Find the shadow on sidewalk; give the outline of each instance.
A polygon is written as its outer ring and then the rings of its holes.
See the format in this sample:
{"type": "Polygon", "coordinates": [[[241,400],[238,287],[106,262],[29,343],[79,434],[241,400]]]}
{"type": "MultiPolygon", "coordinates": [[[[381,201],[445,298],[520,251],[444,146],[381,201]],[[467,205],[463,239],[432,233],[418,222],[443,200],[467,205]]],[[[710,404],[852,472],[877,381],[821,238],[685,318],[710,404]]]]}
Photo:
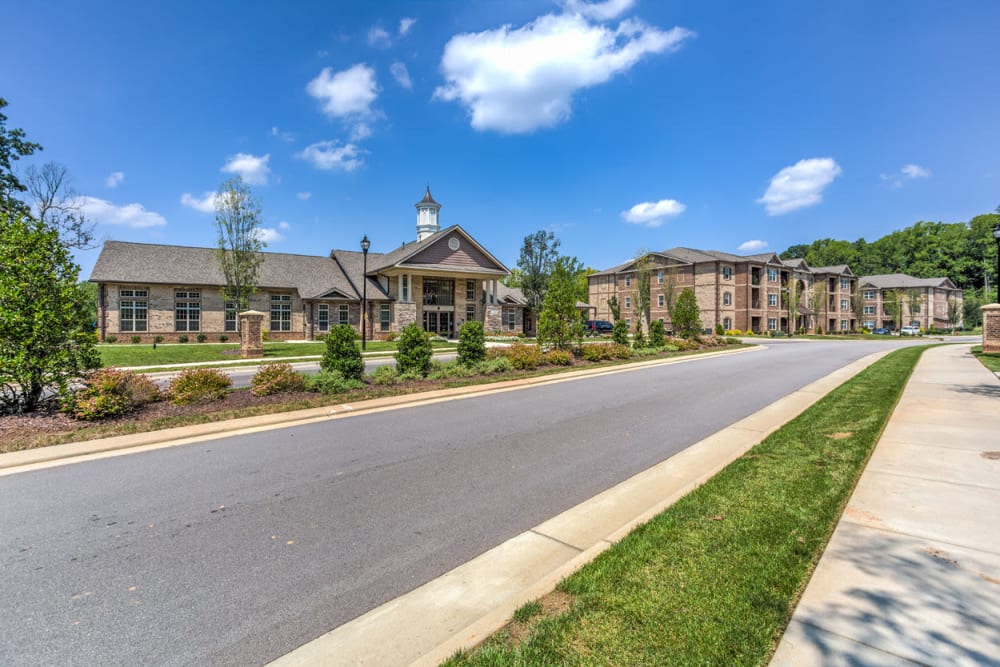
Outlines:
{"type": "Polygon", "coordinates": [[[973,394],[993,398],[1000,398],[1000,383],[996,384],[984,384],[975,385],[954,385],[951,390],[961,393],[973,394]]]}

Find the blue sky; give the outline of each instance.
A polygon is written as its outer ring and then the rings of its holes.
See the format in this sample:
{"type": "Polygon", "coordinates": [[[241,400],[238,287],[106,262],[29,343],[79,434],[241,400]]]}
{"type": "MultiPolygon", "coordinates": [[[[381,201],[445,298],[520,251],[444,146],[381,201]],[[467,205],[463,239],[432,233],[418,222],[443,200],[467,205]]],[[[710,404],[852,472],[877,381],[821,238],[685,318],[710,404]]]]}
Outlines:
{"type": "MultiPolygon", "coordinates": [[[[355,249],[363,233],[383,252],[415,238],[415,208],[427,183],[442,206],[441,224],[460,224],[512,268],[525,234],[549,228],[562,240],[562,250],[599,270],[626,260],[640,248],[663,249],[677,245],[737,252],[777,251],[821,237],[873,239],[919,220],[965,221],[1000,204],[1000,2],[664,2],[617,0],[599,3],[514,0],[507,2],[302,2],[20,2],[4,9],[9,28],[0,44],[0,95],[8,100],[8,127],[21,127],[46,150],[18,166],[52,160],[65,164],[101,239],[214,246],[215,234],[210,194],[232,173],[243,174],[262,203],[268,250],[323,255],[333,248],[355,249]]],[[[97,250],[77,253],[85,277],[90,274],[97,250]]]]}

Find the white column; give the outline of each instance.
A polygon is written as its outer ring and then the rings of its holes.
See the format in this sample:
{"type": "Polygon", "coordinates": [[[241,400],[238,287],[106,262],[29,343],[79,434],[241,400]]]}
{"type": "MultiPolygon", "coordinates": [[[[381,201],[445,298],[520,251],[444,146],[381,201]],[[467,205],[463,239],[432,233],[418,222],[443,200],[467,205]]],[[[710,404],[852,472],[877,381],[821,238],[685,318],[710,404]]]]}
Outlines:
{"type": "Polygon", "coordinates": [[[403,300],[403,277],[401,273],[397,278],[397,297],[400,302],[403,300]]]}

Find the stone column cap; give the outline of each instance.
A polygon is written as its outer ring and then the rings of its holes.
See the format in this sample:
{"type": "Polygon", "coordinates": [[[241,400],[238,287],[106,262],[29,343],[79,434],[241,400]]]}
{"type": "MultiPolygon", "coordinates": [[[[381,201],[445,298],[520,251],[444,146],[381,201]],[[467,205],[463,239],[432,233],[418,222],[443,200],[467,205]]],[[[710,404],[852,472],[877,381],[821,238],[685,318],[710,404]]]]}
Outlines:
{"type": "Polygon", "coordinates": [[[996,303],[992,304],[988,304],[981,307],[981,310],[986,311],[996,311],[1000,310],[1000,303],[996,303]]]}
{"type": "Polygon", "coordinates": [[[262,312],[254,310],[249,310],[238,313],[238,316],[263,316],[266,314],[262,312]]]}

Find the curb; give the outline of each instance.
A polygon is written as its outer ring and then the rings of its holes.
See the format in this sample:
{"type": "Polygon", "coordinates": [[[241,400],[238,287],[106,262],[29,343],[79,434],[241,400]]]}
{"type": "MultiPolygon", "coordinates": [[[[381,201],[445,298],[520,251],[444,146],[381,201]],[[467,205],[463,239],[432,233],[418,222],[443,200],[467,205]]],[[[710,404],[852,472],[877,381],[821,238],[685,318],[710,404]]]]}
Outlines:
{"type": "Polygon", "coordinates": [[[692,355],[684,357],[637,362],[593,369],[587,369],[537,377],[372,399],[351,404],[329,405],[315,408],[221,421],[23,450],[0,454],[0,475],[17,473],[23,467],[45,467],[103,456],[110,456],[185,444],[299,424],[303,424],[443,401],[474,397],[535,386],[648,368],[763,350],[761,346],[692,355]]]}
{"type": "Polygon", "coordinates": [[[558,582],[598,556],[639,525],[646,522],[695,489],[790,420],[796,417],[836,388],[892,351],[886,350],[866,356],[839,369],[697,443],[654,466],[503,543],[431,581],[348,622],[270,663],[271,667],[296,667],[338,665],[409,665],[428,667],[440,664],[458,650],[476,646],[505,625],[517,608],[552,591],[558,582]]]}

